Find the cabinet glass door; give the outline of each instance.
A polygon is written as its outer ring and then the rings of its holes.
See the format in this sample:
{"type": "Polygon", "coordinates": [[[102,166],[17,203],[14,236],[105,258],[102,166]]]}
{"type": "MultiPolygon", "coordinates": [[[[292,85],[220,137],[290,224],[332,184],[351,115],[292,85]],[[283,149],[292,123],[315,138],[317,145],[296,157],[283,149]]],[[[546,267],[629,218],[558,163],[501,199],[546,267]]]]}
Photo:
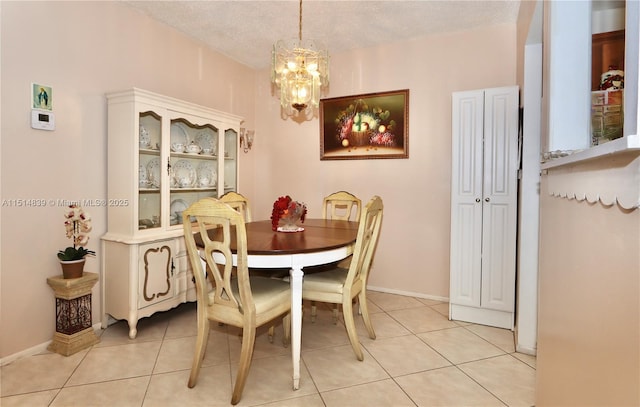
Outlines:
{"type": "Polygon", "coordinates": [[[230,191],[237,191],[237,173],[238,151],[238,132],[234,129],[227,129],[225,132],[224,149],[225,147],[224,158],[224,189],[223,193],[230,191]]]}
{"type": "Polygon", "coordinates": [[[182,212],[195,202],[205,197],[217,197],[218,161],[218,129],[211,124],[197,125],[183,118],[171,119],[171,125],[169,165],[170,198],[169,219],[170,225],[182,225],[182,212]]]}
{"type": "Polygon", "coordinates": [[[138,193],[138,230],[156,228],[161,226],[160,218],[161,208],[162,165],[160,151],[162,143],[162,133],[161,118],[157,113],[151,111],[147,111],[139,113],[139,147],[138,154],[139,170],[138,193]]]}

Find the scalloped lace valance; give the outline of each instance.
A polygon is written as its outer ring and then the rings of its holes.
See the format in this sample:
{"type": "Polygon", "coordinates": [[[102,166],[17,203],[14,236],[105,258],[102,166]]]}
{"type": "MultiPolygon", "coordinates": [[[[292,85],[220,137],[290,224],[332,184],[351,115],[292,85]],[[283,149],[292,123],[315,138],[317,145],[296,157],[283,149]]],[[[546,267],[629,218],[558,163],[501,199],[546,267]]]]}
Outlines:
{"type": "Polygon", "coordinates": [[[591,203],[599,201],[605,205],[612,205],[616,203],[626,209],[634,209],[640,207],[640,158],[637,152],[599,157],[596,159],[547,169],[548,181],[548,193],[553,196],[581,201],[586,200],[591,203]]]}

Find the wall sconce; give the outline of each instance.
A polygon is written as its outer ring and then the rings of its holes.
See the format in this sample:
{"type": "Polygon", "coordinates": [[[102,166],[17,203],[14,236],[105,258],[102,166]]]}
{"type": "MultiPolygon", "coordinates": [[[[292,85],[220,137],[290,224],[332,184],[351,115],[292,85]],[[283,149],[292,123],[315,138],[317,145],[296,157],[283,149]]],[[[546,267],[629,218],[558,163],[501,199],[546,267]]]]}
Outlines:
{"type": "Polygon", "coordinates": [[[244,128],[240,128],[240,145],[243,149],[244,153],[246,153],[250,150],[251,150],[254,139],[255,131],[253,130],[247,130],[244,128]]]}

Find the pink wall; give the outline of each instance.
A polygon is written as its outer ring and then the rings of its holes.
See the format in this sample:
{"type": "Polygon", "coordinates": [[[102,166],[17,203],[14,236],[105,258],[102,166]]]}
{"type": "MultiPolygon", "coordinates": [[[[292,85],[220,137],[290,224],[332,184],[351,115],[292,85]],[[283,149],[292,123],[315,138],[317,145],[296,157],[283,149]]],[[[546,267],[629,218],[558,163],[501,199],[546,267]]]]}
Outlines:
{"type": "Polygon", "coordinates": [[[516,48],[515,26],[509,25],[474,31],[435,36],[378,47],[331,55],[331,80],[329,97],[336,97],[409,88],[410,92],[409,131],[409,159],[319,161],[319,120],[298,122],[292,119],[280,120],[278,99],[270,94],[267,71],[258,82],[256,120],[260,132],[252,153],[256,161],[256,190],[252,192],[256,215],[264,217],[269,215],[271,203],[280,195],[288,194],[309,204],[309,216],[321,216],[322,197],[339,190],[348,190],[367,202],[375,193],[383,198],[385,209],[382,230],[370,283],[374,289],[441,299],[449,298],[449,274],[451,131],[451,92],[515,84],[516,48]]]}
{"type": "Polygon", "coordinates": [[[537,378],[536,406],[640,406],[640,258],[638,251],[640,244],[640,209],[625,210],[616,204],[612,206],[549,196],[547,184],[549,176],[542,177],[541,192],[541,220],[537,378]]]}
{"type": "MultiPolygon", "coordinates": [[[[254,100],[254,71],[209,50],[178,33],[117,2],[1,2],[2,53],[1,193],[2,200],[18,199],[73,200],[106,199],[107,172],[106,163],[107,130],[105,93],[137,87],[240,115],[252,123],[254,100]],[[30,126],[30,82],[52,86],[54,94],[53,111],[56,118],[56,130],[52,132],[33,130],[30,126]]],[[[0,357],[4,357],[51,340],[55,327],[55,298],[45,279],[61,273],[55,254],[70,243],[64,236],[63,207],[55,204],[42,207],[1,207],[1,234],[0,357]]],[[[106,208],[92,208],[93,226],[89,248],[99,252],[101,235],[106,232],[106,208]]],[[[98,284],[93,291],[93,321],[100,321],[100,288],[98,284]]],[[[99,271],[100,256],[87,261],[86,271],[99,271]]],[[[246,187],[251,187],[251,178],[247,177],[246,187]]]]}

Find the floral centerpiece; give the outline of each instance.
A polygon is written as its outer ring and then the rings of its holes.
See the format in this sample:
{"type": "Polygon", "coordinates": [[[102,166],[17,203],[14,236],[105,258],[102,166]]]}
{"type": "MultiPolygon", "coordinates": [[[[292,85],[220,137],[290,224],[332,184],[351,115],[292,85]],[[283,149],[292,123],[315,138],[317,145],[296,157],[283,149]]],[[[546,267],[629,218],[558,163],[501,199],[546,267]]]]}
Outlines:
{"type": "Polygon", "coordinates": [[[300,231],[301,229],[296,223],[299,221],[303,223],[307,212],[306,204],[293,200],[289,195],[280,197],[274,202],[271,218],[272,224],[272,230],[291,232],[294,231],[300,231]],[[279,227],[281,220],[284,224],[279,227]]]}
{"type": "Polygon", "coordinates": [[[73,245],[68,247],[63,250],[58,251],[57,257],[61,262],[65,278],[72,278],[81,277],[84,265],[85,256],[90,255],[95,255],[94,251],[89,250],[84,247],[88,242],[89,238],[88,234],[91,230],[91,217],[78,205],[72,204],[67,207],[64,214],[65,222],[66,237],[72,239],[73,245]],[[66,270],[68,265],[72,265],[71,277],[67,277],[66,270]]]}

